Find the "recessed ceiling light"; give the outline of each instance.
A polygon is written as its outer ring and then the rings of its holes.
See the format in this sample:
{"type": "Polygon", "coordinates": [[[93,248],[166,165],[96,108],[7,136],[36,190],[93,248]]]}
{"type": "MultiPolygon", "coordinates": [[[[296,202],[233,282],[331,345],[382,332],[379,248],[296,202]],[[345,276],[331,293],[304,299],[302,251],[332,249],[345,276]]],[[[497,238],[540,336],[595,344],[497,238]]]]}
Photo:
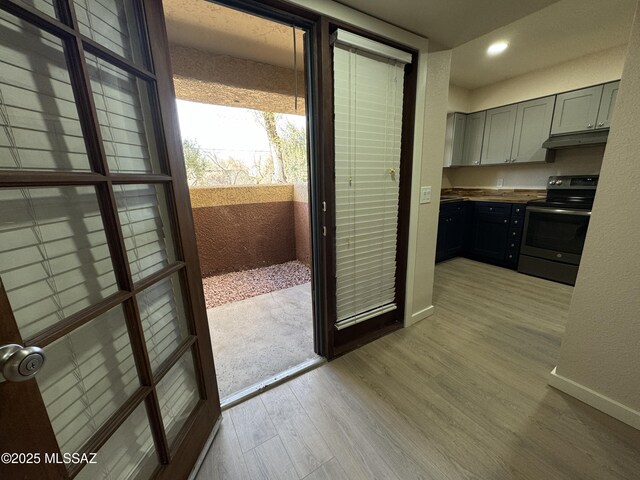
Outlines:
{"type": "Polygon", "coordinates": [[[487,48],[487,53],[490,55],[496,55],[501,53],[505,51],[508,47],[508,43],[503,41],[498,42],[494,43],[487,48]]]}

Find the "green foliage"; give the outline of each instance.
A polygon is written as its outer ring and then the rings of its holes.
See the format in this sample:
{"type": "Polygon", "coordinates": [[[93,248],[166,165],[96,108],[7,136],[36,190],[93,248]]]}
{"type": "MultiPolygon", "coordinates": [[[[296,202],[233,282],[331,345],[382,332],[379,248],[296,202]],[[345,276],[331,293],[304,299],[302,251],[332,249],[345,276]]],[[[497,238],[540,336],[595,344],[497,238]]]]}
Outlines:
{"type": "Polygon", "coordinates": [[[306,132],[304,128],[299,128],[288,120],[283,115],[272,112],[256,112],[256,120],[265,130],[270,146],[274,164],[274,170],[273,183],[298,183],[307,182],[308,174],[306,132]]]}
{"type": "Polygon", "coordinates": [[[271,154],[269,158],[256,157],[252,164],[230,157],[222,158],[215,152],[203,148],[193,139],[187,138],[183,139],[183,149],[189,186],[194,187],[203,186],[280,183],[300,183],[307,182],[308,175],[306,133],[304,128],[299,128],[288,120],[283,115],[270,112],[256,112],[256,120],[265,130],[269,141],[271,154]]]}
{"type": "Polygon", "coordinates": [[[306,183],[308,179],[307,149],[306,134],[304,128],[299,128],[284,118],[280,118],[278,126],[279,134],[282,140],[282,156],[285,176],[288,181],[292,183],[306,183]]]}
{"type": "Polygon", "coordinates": [[[209,163],[204,152],[195,140],[186,138],[187,139],[183,139],[183,151],[187,174],[187,179],[189,186],[202,186],[207,184],[207,180],[212,171],[212,167],[209,163]]]}

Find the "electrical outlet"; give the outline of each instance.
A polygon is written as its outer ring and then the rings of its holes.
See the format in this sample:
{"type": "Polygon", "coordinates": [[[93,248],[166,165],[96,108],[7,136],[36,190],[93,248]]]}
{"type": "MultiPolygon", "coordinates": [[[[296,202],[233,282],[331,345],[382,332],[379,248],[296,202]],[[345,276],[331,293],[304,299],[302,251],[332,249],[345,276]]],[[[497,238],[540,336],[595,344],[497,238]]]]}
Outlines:
{"type": "Polygon", "coordinates": [[[431,201],[431,186],[422,186],[420,190],[420,203],[423,204],[430,203],[431,201]]]}
{"type": "Polygon", "coordinates": [[[498,178],[497,181],[497,187],[503,187],[504,183],[504,179],[502,178],[498,178]]]}

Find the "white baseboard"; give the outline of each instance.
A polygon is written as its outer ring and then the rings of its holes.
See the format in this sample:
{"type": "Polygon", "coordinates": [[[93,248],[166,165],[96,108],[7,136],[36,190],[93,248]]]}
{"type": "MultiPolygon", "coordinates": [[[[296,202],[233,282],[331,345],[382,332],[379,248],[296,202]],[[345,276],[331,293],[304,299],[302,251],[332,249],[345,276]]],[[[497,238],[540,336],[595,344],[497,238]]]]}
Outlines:
{"type": "Polygon", "coordinates": [[[405,320],[404,326],[405,328],[415,324],[416,323],[429,317],[434,313],[434,306],[430,304],[430,306],[412,314],[409,318],[405,320]]]}
{"type": "Polygon", "coordinates": [[[551,371],[549,379],[549,385],[576,398],[581,401],[621,421],[622,422],[640,430],[640,412],[626,406],[574,381],[560,375],[556,371],[557,367],[551,371]]]}

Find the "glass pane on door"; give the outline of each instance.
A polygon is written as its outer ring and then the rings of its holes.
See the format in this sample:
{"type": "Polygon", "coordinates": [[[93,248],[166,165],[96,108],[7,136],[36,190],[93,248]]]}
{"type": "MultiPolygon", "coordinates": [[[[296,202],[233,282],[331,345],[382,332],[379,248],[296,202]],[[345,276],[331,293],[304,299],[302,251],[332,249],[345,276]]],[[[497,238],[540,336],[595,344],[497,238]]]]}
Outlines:
{"type": "Polygon", "coordinates": [[[25,3],[34,7],[51,16],[52,17],[56,17],[56,11],[54,5],[54,0],[25,0],[25,3]]]}
{"type": "Polygon", "coordinates": [[[140,64],[146,66],[146,61],[143,48],[143,37],[139,28],[136,7],[137,1],[127,0],[73,0],[79,25],[79,29],[81,33],[91,38],[106,48],[121,56],[140,64]]]}
{"type": "Polygon", "coordinates": [[[150,108],[149,85],[144,81],[93,55],[87,55],[86,59],[101,132],[110,170],[113,173],[161,173],[150,108]]]}
{"type": "Polygon", "coordinates": [[[182,293],[178,273],[164,279],[141,292],[136,296],[140,312],[149,359],[154,372],[181,344],[188,335],[185,310],[182,301],[182,293]]]}
{"type": "Polygon", "coordinates": [[[0,236],[0,274],[23,338],[28,338],[118,291],[116,280],[95,190],[92,186],[76,187],[44,187],[0,190],[0,236]]]}
{"type": "Polygon", "coordinates": [[[114,185],[114,191],[133,281],[137,282],[169,265],[175,261],[175,254],[167,209],[167,205],[165,187],[161,185],[136,185],[114,185]]]}
{"type": "Polygon", "coordinates": [[[45,347],[46,362],[36,378],[59,445],[62,452],[81,452],[81,448],[97,431],[138,388],[139,383],[122,307],[118,306],[45,347]]]}
{"type": "Polygon", "coordinates": [[[172,445],[175,438],[196,406],[200,398],[191,351],[187,351],[158,384],[157,391],[165,430],[169,444],[172,445]]]}
{"type": "Polygon", "coordinates": [[[74,479],[78,480],[144,480],[149,479],[158,464],[148,419],[145,410],[144,404],[140,404],[124,422],[107,442],[100,448],[95,459],[96,464],[87,464],[74,479]]]}
{"type": "Polygon", "coordinates": [[[0,170],[90,171],[90,167],[66,62],[63,44],[61,40],[0,10],[0,110],[0,170]]]}

